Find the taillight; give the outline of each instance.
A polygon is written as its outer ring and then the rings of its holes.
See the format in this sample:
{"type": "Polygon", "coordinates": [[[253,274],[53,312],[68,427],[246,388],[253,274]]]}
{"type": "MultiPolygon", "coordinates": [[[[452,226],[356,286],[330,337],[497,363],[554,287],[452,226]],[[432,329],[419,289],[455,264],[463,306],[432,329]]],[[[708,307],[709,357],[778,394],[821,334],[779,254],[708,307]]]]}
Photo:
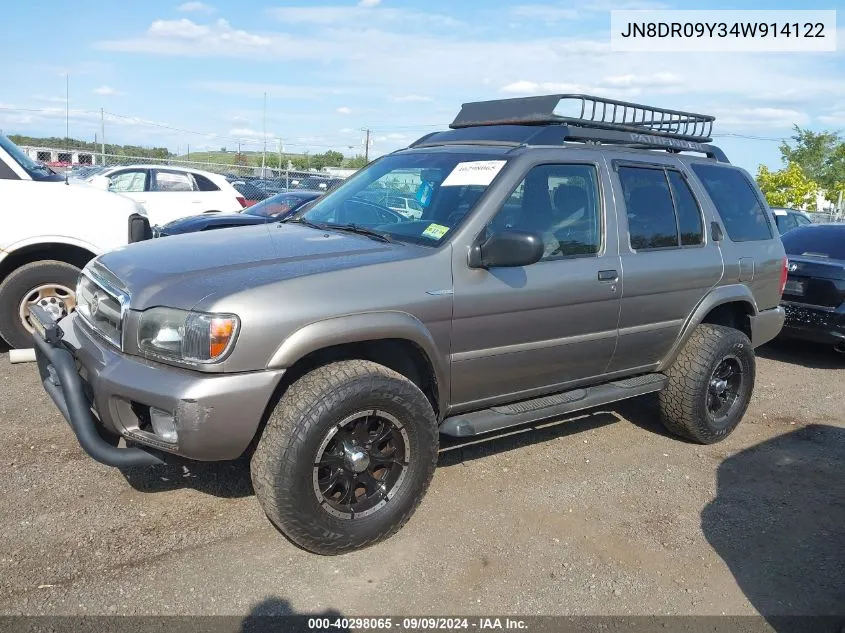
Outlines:
{"type": "Polygon", "coordinates": [[[782,261],[782,267],[780,281],[780,295],[782,296],[784,292],[788,277],[788,258],[784,257],[782,261]]]}
{"type": "Polygon", "coordinates": [[[243,209],[247,207],[247,203],[245,197],[239,196],[235,197],[243,209]]]}

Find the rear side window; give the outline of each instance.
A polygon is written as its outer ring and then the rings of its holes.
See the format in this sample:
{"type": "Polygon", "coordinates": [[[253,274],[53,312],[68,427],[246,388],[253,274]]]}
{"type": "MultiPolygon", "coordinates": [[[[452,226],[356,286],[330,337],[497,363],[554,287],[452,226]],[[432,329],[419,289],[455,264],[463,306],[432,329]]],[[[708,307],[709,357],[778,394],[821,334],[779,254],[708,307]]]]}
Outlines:
{"type": "Polygon", "coordinates": [[[671,187],[678,221],[682,246],[691,246],[703,244],[703,227],[700,209],[684,177],[678,172],[671,170],[667,172],[671,187]]]}
{"type": "Polygon", "coordinates": [[[676,171],[657,168],[620,167],[618,172],[627,211],[630,245],[634,250],[641,250],[700,245],[703,241],[702,219],[698,205],[684,178],[676,171]]]}
{"type": "Polygon", "coordinates": [[[771,227],[760,199],[743,173],[736,169],[697,163],[692,163],[692,169],[701,181],[723,221],[729,237],[735,242],[767,240],[772,238],[771,227]]]}
{"type": "Polygon", "coordinates": [[[193,177],[199,191],[209,192],[210,191],[220,191],[219,187],[206,177],[198,174],[193,174],[193,177]]]}
{"type": "Polygon", "coordinates": [[[181,172],[157,171],[155,178],[155,191],[164,192],[188,192],[193,191],[193,185],[188,174],[181,172]]]}

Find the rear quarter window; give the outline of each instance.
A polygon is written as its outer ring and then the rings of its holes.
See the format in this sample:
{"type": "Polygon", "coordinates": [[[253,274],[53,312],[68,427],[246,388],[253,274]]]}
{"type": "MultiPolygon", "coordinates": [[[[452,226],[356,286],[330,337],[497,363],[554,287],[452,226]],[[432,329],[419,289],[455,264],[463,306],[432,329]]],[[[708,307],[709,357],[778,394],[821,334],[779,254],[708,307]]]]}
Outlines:
{"type": "Polygon", "coordinates": [[[772,229],[765,209],[753,186],[743,172],[735,168],[694,163],[690,166],[711,199],[723,222],[730,239],[735,242],[770,240],[773,236],[772,229]]]}
{"type": "Polygon", "coordinates": [[[193,177],[199,191],[207,192],[212,191],[220,191],[219,187],[206,177],[198,174],[193,174],[193,177]]]}

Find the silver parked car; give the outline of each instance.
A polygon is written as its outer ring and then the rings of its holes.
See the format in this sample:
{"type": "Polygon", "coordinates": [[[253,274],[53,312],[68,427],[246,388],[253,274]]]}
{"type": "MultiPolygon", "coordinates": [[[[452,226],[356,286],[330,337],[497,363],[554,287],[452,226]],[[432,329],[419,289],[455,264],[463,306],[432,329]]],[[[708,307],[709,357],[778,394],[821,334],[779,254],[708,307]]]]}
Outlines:
{"type": "Polygon", "coordinates": [[[661,419],[670,432],[702,444],[721,441],[737,427],[749,403],[755,376],[754,348],[778,335],[785,317],[779,303],[786,278],[784,250],[767,207],[753,180],[709,143],[713,117],[577,95],[549,96],[465,104],[450,130],[427,135],[409,147],[375,161],[289,221],[227,231],[188,234],[145,242],[102,255],[85,267],[77,288],[78,310],[57,323],[34,307],[36,354],[45,388],[72,426],[83,448],[96,460],[121,467],[152,465],[179,459],[213,461],[250,455],[254,489],[269,519],[294,542],[315,553],[336,554],[372,544],[393,534],[409,519],[425,493],[437,461],[439,435],[474,436],[656,391],[661,419]],[[369,195],[398,182],[415,189],[423,210],[419,220],[398,215],[369,195]],[[553,114],[560,102],[575,103],[581,116],[573,118],[553,114]]]}

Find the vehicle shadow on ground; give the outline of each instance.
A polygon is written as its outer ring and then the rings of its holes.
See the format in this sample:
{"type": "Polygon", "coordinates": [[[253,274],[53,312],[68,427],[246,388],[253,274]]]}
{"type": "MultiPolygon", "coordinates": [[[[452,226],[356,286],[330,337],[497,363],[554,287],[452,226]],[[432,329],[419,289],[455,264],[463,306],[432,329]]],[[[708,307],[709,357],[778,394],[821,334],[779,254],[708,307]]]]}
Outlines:
{"type": "Polygon", "coordinates": [[[533,445],[577,434],[621,421],[617,415],[606,411],[582,412],[569,417],[551,420],[538,424],[511,428],[477,437],[459,438],[441,436],[441,450],[437,467],[446,467],[533,445]]]}
{"type": "Polygon", "coordinates": [[[777,339],[756,349],[756,355],[761,358],[799,365],[813,369],[845,369],[845,355],[834,351],[832,346],[802,341],[777,339]]]}
{"type": "Polygon", "coordinates": [[[207,494],[222,498],[239,498],[253,495],[248,459],[243,458],[230,462],[196,462],[183,465],[172,465],[138,468],[121,469],[121,473],[132,488],[139,492],[156,493],[188,488],[207,494]]]}
{"type": "Polygon", "coordinates": [[[291,633],[316,629],[336,631],[343,633],[351,631],[350,628],[341,626],[335,627],[334,623],[341,624],[344,616],[339,612],[331,609],[320,613],[303,613],[295,611],[287,600],[276,597],[269,597],[254,606],[240,624],[239,633],[291,633]],[[323,621],[319,623],[311,622],[312,619],[323,621]],[[341,622],[336,622],[339,618],[341,622]]]}
{"type": "Polygon", "coordinates": [[[10,351],[10,347],[1,337],[0,339],[0,354],[9,352],[10,351]]]}
{"type": "Polygon", "coordinates": [[[800,630],[829,630],[818,622],[780,619],[776,616],[843,616],[839,625],[845,626],[845,584],[842,579],[845,568],[845,429],[826,425],[811,425],[790,433],[765,441],[724,460],[717,471],[717,496],[701,513],[702,530],[707,540],[727,565],[747,598],[775,630],[782,633],[800,630]]]}

